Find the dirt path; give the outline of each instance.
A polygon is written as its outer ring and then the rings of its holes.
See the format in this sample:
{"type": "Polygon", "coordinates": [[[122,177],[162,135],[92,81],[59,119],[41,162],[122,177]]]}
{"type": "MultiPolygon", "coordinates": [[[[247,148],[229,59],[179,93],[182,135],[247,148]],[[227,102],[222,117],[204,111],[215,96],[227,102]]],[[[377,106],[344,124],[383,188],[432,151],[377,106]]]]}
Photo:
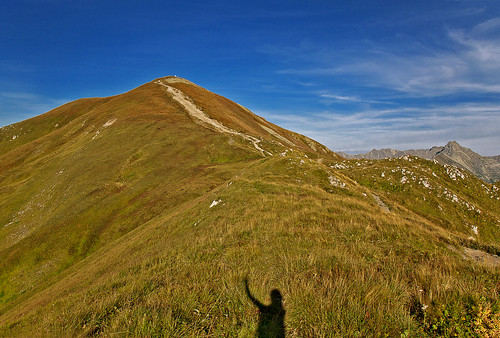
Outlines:
{"type": "Polygon", "coordinates": [[[175,100],[180,103],[193,118],[199,120],[205,124],[210,126],[218,132],[231,134],[240,136],[246,140],[250,141],[259,152],[263,155],[267,154],[272,156],[272,154],[266,151],[259,146],[260,140],[252,136],[247,135],[236,131],[229,128],[225,126],[217,120],[211,118],[200,109],[181,91],[164,83],[159,79],[156,83],[166,88],[175,100]]]}

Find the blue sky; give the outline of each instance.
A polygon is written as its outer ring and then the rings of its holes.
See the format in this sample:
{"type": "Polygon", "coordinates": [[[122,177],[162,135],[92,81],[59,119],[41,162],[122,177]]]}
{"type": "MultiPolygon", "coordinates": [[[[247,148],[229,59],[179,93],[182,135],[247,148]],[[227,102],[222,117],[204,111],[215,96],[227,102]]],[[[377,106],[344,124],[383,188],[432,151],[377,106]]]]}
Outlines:
{"type": "Polygon", "coordinates": [[[119,94],[161,76],[179,75],[243,105],[272,122],[315,139],[334,150],[367,151],[373,148],[425,148],[455,140],[483,155],[500,155],[500,0],[431,1],[194,1],[19,0],[0,2],[0,125],[7,125],[45,112],[66,102],[79,98],[119,94]]]}

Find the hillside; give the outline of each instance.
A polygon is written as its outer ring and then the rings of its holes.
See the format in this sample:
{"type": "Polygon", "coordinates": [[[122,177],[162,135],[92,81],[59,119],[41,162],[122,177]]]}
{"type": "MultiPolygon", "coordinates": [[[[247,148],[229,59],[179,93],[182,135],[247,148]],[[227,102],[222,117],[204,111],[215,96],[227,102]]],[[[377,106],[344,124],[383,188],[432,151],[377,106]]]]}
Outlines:
{"type": "Polygon", "coordinates": [[[183,79],[165,76],[124,94],[107,98],[81,99],[37,117],[1,129],[0,137],[0,335],[82,335],[253,336],[260,318],[245,293],[243,281],[248,276],[251,291],[264,303],[272,288],[279,289],[284,298],[286,332],[291,336],[314,336],[475,334],[500,333],[500,212],[500,192],[496,185],[487,184],[458,168],[416,158],[381,160],[345,160],[313,140],[271,124],[237,104],[183,79]]]}
{"type": "Polygon", "coordinates": [[[455,141],[450,141],[444,146],[438,146],[427,149],[414,149],[401,151],[392,149],[384,149],[378,150],[374,149],[367,153],[354,155],[347,154],[339,151],[340,156],[351,159],[381,159],[396,158],[406,156],[417,156],[424,159],[435,160],[442,164],[454,165],[459,168],[465,169],[480,178],[489,183],[494,183],[500,181],[500,155],[488,157],[482,156],[467,148],[460,145],[455,141]]]}

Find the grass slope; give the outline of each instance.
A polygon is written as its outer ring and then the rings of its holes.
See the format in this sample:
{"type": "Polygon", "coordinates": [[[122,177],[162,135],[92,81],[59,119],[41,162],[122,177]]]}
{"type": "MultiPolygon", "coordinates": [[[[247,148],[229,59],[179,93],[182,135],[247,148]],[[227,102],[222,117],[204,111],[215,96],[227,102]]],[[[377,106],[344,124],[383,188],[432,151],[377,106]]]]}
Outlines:
{"type": "Polygon", "coordinates": [[[190,97],[204,112],[235,130],[260,138],[262,147],[275,155],[263,157],[250,143],[234,135],[224,135],[200,126],[154,82],[120,96],[91,101],[98,104],[80,113],[56,130],[37,134],[32,140],[7,151],[0,159],[2,164],[22,157],[22,163],[6,169],[1,178],[1,223],[14,222],[0,229],[1,284],[0,335],[85,335],[252,336],[257,328],[258,314],[244,293],[243,279],[249,277],[251,290],[264,302],[272,288],[278,288],[285,298],[286,325],[289,336],[446,335],[500,335],[499,266],[468,259],[464,247],[480,250],[486,255],[499,254],[499,214],[498,189],[456,169],[421,160],[342,161],[315,142],[272,125],[231,102],[183,81],[170,83],[190,97]],[[265,129],[271,129],[287,142],[265,129]]]}
{"type": "MultiPolygon", "coordinates": [[[[55,275],[102,245],[119,237],[169,208],[207,192],[252,160],[260,157],[251,146],[236,138],[214,132],[195,124],[179,105],[168,98],[158,85],[148,84],[128,93],[113,98],[82,100],[66,105],[43,116],[15,125],[2,132],[18,133],[22,130],[34,131],[13,139],[20,144],[0,157],[1,176],[0,213],[0,265],[2,273],[0,303],[8,305],[15,297],[37,287],[40,282],[55,275]],[[91,107],[81,108],[83,102],[92,103],[91,107]]],[[[4,137],[3,149],[7,149],[13,137],[4,137]]]]}

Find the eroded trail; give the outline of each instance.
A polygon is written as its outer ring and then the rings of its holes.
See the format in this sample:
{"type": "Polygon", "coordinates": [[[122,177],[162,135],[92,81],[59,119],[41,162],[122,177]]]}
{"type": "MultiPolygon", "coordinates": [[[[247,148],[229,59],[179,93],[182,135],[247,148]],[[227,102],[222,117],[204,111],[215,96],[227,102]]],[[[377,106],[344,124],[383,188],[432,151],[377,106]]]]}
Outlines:
{"type": "Polygon", "coordinates": [[[159,79],[156,83],[166,88],[167,90],[177,102],[179,102],[194,119],[203,122],[204,126],[209,126],[219,132],[237,135],[251,142],[258,151],[263,155],[267,154],[272,156],[272,154],[266,151],[259,146],[260,140],[252,136],[241,133],[229,128],[225,126],[217,120],[211,118],[200,109],[180,90],[170,86],[160,80],[159,79]]]}

